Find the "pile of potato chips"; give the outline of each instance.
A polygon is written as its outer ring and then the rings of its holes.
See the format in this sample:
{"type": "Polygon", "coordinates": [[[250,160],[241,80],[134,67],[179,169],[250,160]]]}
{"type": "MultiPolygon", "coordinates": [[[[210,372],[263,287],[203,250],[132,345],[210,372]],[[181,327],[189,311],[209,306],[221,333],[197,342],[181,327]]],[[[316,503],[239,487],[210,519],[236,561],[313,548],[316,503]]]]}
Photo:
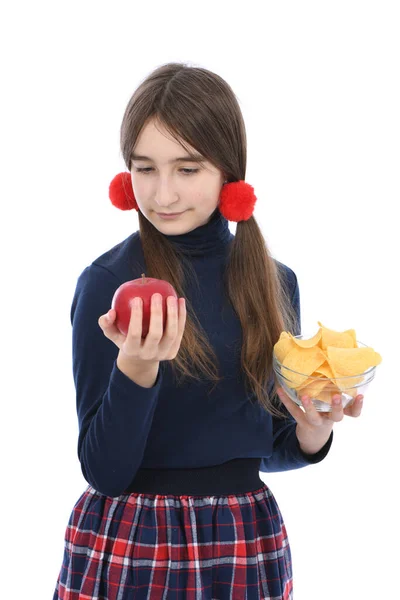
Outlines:
{"type": "Polygon", "coordinates": [[[274,347],[274,353],[279,365],[281,375],[285,378],[285,384],[296,391],[299,397],[307,394],[312,398],[331,404],[333,395],[344,392],[354,398],[358,395],[357,386],[365,381],[365,371],[372,367],[380,364],[382,360],[381,356],[370,347],[358,347],[355,330],[351,329],[341,332],[326,328],[318,320],[319,330],[311,339],[296,339],[291,333],[283,331],[274,347]]]}

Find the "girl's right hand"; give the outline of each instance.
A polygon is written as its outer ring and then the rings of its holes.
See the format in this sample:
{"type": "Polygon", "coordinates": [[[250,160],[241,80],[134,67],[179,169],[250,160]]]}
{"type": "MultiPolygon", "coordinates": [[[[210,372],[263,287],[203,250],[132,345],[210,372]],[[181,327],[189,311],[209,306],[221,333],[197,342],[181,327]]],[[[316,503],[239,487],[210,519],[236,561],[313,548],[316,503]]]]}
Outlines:
{"type": "Polygon", "coordinates": [[[162,303],[157,305],[156,300],[157,296],[161,298],[161,294],[153,294],[151,300],[151,314],[148,334],[143,341],[142,332],[143,304],[140,297],[139,308],[132,303],[131,315],[127,336],[123,335],[115,325],[116,313],[115,309],[110,309],[107,314],[100,317],[98,323],[105,336],[113,342],[121,351],[126,359],[136,363],[142,361],[146,363],[174,359],[178,353],[182,341],[186,320],[186,307],[184,298],[177,299],[171,295],[167,299],[167,320],[164,333],[163,326],[162,303]]]}

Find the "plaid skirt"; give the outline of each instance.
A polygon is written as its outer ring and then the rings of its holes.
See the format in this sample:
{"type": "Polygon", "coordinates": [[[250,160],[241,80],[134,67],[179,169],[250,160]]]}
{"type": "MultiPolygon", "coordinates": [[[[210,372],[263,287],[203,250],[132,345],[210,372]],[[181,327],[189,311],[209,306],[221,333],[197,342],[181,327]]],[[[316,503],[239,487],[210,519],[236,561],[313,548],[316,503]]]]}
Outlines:
{"type": "Polygon", "coordinates": [[[105,496],[89,485],[73,507],[64,537],[64,555],[54,594],[53,600],[289,600],[293,597],[291,554],[286,530],[279,508],[271,491],[261,480],[257,469],[260,459],[236,459],[217,467],[210,476],[207,468],[162,470],[165,484],[155,476],[158,470],[140,469],[142,481],[135,486],[147,492],[129,491],[117,497],[105,496]],[[210,494],[149,493],[156,488],[162,492],[188,490],[189,478],[192,483],[192,490],[206,489],[218,491],[210,494]],[[249,486],[251,478],[256,487],[250,491],[220,494],[221,489],[231,491],[246,482],[249,486]]]}

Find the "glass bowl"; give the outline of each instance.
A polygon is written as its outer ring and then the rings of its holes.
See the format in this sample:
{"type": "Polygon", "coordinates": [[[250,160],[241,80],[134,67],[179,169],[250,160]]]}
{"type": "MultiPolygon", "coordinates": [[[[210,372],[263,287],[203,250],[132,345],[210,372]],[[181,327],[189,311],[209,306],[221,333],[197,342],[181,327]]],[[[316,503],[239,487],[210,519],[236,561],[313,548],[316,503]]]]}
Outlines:
{"type": "MultiPolygon", "coordinates": [[[[376,365],[370,368],[364,372],[356,375],[330,379],[324,376],[318,377],[311,377],[303,373],[298,372],[283,366],[273,353],[273,369],[279,384],[290,398],[298,405],[302,407],[301,397],[305,395],[309,396],[317,411],[324,412],[331,412],[332,397],[337,394],[341,396],[342,404],[343,408],[350,404],[354,400],[357,395],[362,394],[365,398],[365,393],[376,372],[376,365]],[[301,375],[307,379],[307,384],[304,388],[295,389],[295,384],[293,381],[293,374],[301,375]]],[[[312,335],[299,335],[294,337],[297,339],[311,339],[312,335]]],[[[358,347],[368,347],[361,342],[357,341],[358,347]]]]}

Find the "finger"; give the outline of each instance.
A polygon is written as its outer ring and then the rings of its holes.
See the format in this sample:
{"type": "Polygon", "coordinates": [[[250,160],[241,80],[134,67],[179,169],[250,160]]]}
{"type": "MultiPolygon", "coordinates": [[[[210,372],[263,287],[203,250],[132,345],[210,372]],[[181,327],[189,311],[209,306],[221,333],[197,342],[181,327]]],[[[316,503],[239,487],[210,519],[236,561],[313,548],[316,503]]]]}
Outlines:
{"type": "Polygon", "coordinates": [[[185,327],[187,314],[186,303],[185,299],[180,297],[179,302],[179,306],[178,327],[178,332],[180,336],[181,340],[183,335],[185,327]]]}
{"type": "Polygon", "coordinates": [[[178,352],[180,347],[184,332],[186,320],[186,303],[184,298],[179,298],[178,305],[178,314],[177,333],[175,341],[170,350],[171,353],[176,355],[178,352]]]}
{"type": "Polygon", "coordinates": [[[356,397],[351,404],[346,406],[344,410],[344,414],[348,416],[355,417],[361,416],[360,415],[362,411],[364,397],[361,394],[356,396],[356,397]]]}
{"type": "Polygon", "coordinates": [[[167,351],[170,353],[172,348],[172,344],[175,342],[178,330],[178,320],[177,313],[178,307],[176,298],[172,296],[168,296],[166,300],[167,316],[166,325],[162,339],[160,342],[160,350],[164,352],[167,351]]]}
{"type": "Polygon", "coordinates": [[[305,415],[301,408],[287,395],[282,388],[278,388],[277,393],[281,401],[287,409],[288,411],[294,418],[298,423],[304,423],[305,419],[305,415]]]}
{"type": "Polygon", "coordinates": [[[332,403],[331,408],[330,417],[334,422],[338,422],[342,420],[344,416],[343,410],[342,399],[340,394],[335,394],[332,399],[332,403]]]}
{"type": "Polygon", "coordinates": [[[177,329],[178,339],[179,345],[180,345],[183,335],[185,327],[186,321],[187,311],[186,306],[186,302],[184,298],[179,298],[178,303],[178,331],[177,329]]]}
{"type": "Polygon", "coordinates": [[[132,302],[131,307],[131,312],[127,335],[127,343],[131,346],[132,344],[138,346],[141,342],[142,331],[143,309],[143,301],[141,297],[135,297],[132,302]]]}
{"type": "Polygon", "coordinates": [[[306,417],[308,422],[309,423],[316,426],[321,425],[323,418],[319,412],[316,409],[310,397],[306,395],[302,395],[300,399],[304,408],[306,417]]]}
{"type": "Polygon", "coordinates": [[[178,330],[178,300],[174,297],[171,296],[167,298],[167,321],[166,336],[169,340],[171,344],[175,340],[178,330]]]}
{"type": "Polygon", "coordinates": [[[164,333],[163,328],[163,296],[159,293],[154,293],[151,298],[151,310],[149,331],[146,340],[146,342],[148,338],[152,344],[158,344],[164,333]]]}

